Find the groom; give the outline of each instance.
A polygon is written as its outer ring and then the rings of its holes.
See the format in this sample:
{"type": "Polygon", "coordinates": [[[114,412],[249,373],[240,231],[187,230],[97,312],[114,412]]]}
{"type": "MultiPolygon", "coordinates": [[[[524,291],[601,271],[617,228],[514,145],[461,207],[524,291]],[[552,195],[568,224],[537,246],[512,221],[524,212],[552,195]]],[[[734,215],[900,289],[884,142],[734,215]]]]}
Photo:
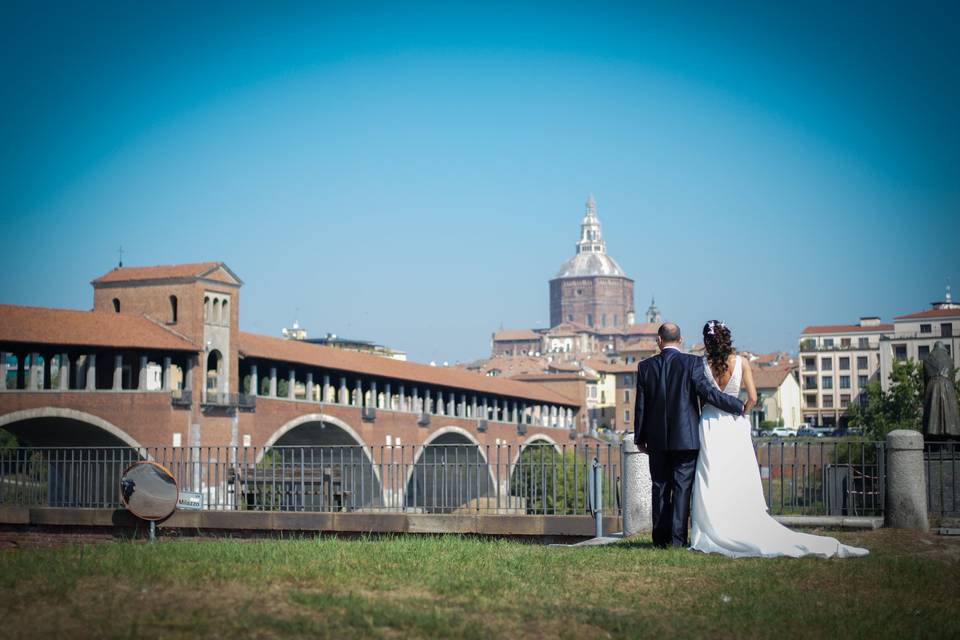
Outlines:
{"type": "Polygon", "coordinates": [[[682,339],[679,327],[673,323],[665,323],[659,328],[657,342],[661,353],[640,363],[638,369],[634,424],[634,439],[641,452],[648,452],[652,486],[653,543],[657,546],[688,547],[687,521],[689,517],[691,493],[700,443],[699,437],[700,403],[709,403],[724,411],[740,415],[743,411],[743,403],[738,399],[723,393],[707,379],[702,358],[681,352],[682,339]]]}

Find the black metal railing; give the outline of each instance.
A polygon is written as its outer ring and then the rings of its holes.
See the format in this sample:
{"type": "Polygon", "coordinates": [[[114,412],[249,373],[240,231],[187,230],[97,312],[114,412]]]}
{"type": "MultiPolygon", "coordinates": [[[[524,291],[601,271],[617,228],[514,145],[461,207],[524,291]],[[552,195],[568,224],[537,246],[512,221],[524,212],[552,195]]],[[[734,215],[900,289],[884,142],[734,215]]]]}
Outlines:
{"type": "Polygon", "coordinates": [[[960,517],[960,462],[960,443],[954,442],[926,442],[924,453],[927,489],[928,507],[929,512],[935,516],[942,517],[956,518],[960,517]]]}

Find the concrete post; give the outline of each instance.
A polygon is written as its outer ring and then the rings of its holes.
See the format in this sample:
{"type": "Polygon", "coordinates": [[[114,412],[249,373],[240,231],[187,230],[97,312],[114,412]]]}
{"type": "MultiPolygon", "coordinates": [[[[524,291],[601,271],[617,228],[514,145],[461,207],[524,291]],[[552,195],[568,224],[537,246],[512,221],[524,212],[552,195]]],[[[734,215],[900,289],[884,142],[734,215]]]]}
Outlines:
{"type": "Polygon", "coordinates": [[[313,372],[307,372],[306,375],[305,387],[306,391],[305,400],[308,402],[313,402],[313,393],[314,389],[313,372]]]}
{"type": "Polygon", "coordinates": [[[147,369],[148,365],[148,360],[147,356],[139,356],[139,362],[138,383],[137,390],[143,391],[147,389],[148,373],[147,369]]]}
{"type": "Polygon", "coordinates": [[[59,377],[59,391],[65,391],[69,390],[69,384],[71,369],[71,365],[68,353],[62,352],[59,356],[59,369],[58,373],[59,377]]]}
{"type": "Polygon", "coordinates": [[[250,371],[250,381],[249,394],[255,396],[259,395],[259,384],[258,365],[252,363],[250,371]]]}
{"type": "Polygon", "coordinates": [[[632,433],[628,433],[624,438],[621,445],[622,465],[624,477],[623,486],[623,536],[629,536],[652,528],[652,483],[649,467],[649,458],[647,454],[641,453],[634,442],[632,433]]]}
{"type": "Polygon", "coordinates": [[[171,357],[167,356],[163,358],[162,383],[162,391],[171,391],[171,370],[172,362],[171,357]]]}
{"type": "Polygon", "coordinates": [[[349,402],[348,392],[346,378],[344,377],[340,377],[339,382],[339,404],[347,405],[349,402]]]}
{"type": "Polygon", "coordinates": [[[887,435],[886,440],[887,475],[886,482],[885,527],[912,529],[925,532],[929,530],[927,507],[923,437],[920,432],[911,430],[894,430],[887,435]]]}
{"type": "Polygon", "coordinates": [[[331,385],[330,384],[330,375],[323,375],[323,387],[322,394],[321,403],[326,403],[330,402],[331,385]]]}
{"type": "Polygon", "coordinates": [[[0,351],[0,391],[6,390],[7,388],[8,362],[8,353],[4,351],[0,351]]]}
{"type": "Polygon", "coordinates": [[[296,380],[295,373],[295,369],[291,367],[288,374],[288,380],[287,399],[291,400],[295,399],[296,380]]]}
{"type": "Polygon", "coordinates": [[[114,363],[112,387],[114,391],[122,390],[122,374],[123,358],[122,354],[116,354],[114,357],[114,363]]]}

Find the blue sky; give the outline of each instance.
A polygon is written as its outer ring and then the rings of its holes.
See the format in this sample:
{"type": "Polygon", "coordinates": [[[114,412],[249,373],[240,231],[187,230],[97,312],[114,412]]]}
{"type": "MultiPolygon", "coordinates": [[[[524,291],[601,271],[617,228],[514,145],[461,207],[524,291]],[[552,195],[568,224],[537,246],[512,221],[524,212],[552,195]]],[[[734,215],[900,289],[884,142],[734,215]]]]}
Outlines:
{"type": "Polygon", "coordinates": [[[88,309],[93,300],[89,281],[115,265],[120,244],[128,265],[224,260],[244,279],[240,319],[245,330],[276,334],[296,318],[312,332],[372,339],[406,350],[415,360],[466,360],[488,354],[490,334],[499,327],[543,326],[548,320],[548,281],[574,248],[586,196],[595,194],[609,251],[635,280],[637,311],[651,299],[692,338],[704,320],[717,316],[733,327],[738,345],[760,350],[793,349],[802,326],[916,311],[942,296],[947,279],[960,289],[960,133],[960,45],[950,32],[960,16],[954,3],[691,4],[337,3],[7,3],[0,10],[0,227],[5,259],[0,302],[88,309]]]}

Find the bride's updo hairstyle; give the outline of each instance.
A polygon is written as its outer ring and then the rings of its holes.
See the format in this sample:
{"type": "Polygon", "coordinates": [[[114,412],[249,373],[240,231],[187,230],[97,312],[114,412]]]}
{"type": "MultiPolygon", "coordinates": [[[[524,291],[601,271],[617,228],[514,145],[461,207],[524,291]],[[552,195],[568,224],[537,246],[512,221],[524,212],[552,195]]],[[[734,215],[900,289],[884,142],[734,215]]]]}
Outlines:
{"type": "Polygon", "coordinates": [[[703,336],[707,360],[713,370],[721,376],[726,373],[728,366],[728,358],[734,351],[731,332],[722,321],[710,320],[703,327],[703,336]]]}

